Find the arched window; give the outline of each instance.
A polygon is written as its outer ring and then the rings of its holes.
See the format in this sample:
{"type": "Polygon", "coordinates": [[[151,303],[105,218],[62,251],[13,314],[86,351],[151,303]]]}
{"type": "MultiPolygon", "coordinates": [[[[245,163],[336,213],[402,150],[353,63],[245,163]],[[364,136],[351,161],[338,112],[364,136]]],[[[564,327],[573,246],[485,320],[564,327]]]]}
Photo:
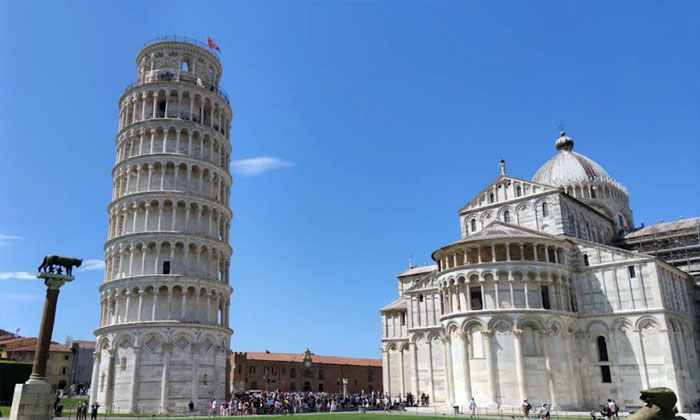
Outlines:
{"type": "Polygon", "coordinates": [[[495,194],[491,193],[489,195],[489,203],[493,203],[494,201],[494,195],[495,194]]]}
{"type": "Polygon", "coordinates": [[[621,216],[623,215],[618,215],[618,224],[621,229],[624,229],[625,226],[623,217],[621,216]]]}
{"type": "Polygon", "coordinates": [[[509,211],[505,211],[503,214],[503,221],[506,223],[510,223],[510,213],[509,211]]]}
{"type": "Polygon", "coordinates": [[[543,217],[547,217],[548,215],[548,204],[549,203],[546,202],[542,203],[542,215],[543,217]]]}
{"type": "Polygon", "coordinates": [[[519,185],[516,189],[516,197],[520,197],[522,194],[522,187],[520,186],[519,185]]]}
{"type": "Polygon", "coordinates": [[[601,336],[600,335],[597,339],[597,345],[598,349],[599,361],[603,362],[604,361],[609,361],[609,359],[605,337],[601,336]]]}
{"type": "Polygon", "coordinates": [[[124,371],[125,370],[126,370],[127,365],[127,361],[126,357],[123,356],[120,360],[120,370],[124,371]]]}
{"type": "Polygon", "coordinates": [[[589,266],[589,258],[587,254],[584,254],[583,257],[584,262],[584,266],[589,266]]]}
{"type": "MultiPolygon", "coordinates": [[[[208,385],[208,378],[207,374],[204,374],[202,378],[202,383],[205,387],[206,386],[208,385]]],[[[251,389],[257,389],[257,385],[254,381],[252,385],[251,383],[251,389]]]]}
{"type": "Polygon", "coordinates": [[[476,230],[476,219],[472,219],[470,223],[471,225],[471,231],[473,234],[476,230]]]}

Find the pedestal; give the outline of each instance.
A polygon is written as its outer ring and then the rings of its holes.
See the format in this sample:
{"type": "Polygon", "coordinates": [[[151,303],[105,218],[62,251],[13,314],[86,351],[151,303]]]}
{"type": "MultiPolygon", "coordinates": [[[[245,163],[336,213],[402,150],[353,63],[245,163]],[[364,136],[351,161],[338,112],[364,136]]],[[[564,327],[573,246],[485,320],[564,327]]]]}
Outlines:
{"type": "Polygon", "coordinates": [[[33,381],[23,384],[16,384],[13,399],[9,420],[50,420],[53,416],[53,405],[55,394],[54,386],[44,381],[33,381]]]}

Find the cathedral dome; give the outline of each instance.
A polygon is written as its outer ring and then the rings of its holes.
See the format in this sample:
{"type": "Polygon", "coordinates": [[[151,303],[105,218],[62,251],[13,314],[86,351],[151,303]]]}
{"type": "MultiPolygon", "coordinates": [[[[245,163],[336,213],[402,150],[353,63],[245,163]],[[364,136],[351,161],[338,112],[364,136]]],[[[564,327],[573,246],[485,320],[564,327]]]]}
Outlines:
{"type": "Polygon", "coordinates": [[[552,186],[561,187],[578,185],[603,184],[609,183],[619,188],[621,186],[611,178],[609,174],[598,164],[587,157],[572,151],[574,144],[573,140],[562,131],[561,135],[554,145],[559,152],[550,159],[537,171],[532,179],[533,182],[552,186]]]}
{"type": "Polygon", "coordinates": [[[538,183],[559,188],[571,196],[594,208],[615,222],[621,232],[629,230],[633,225],[633,220],[626,188],[621,184],[613,179],[599,164],[587,157],[573,151],[574,141],[562,130],[555,144],[558,153],[541,166],[531,180],[538,183]]]}

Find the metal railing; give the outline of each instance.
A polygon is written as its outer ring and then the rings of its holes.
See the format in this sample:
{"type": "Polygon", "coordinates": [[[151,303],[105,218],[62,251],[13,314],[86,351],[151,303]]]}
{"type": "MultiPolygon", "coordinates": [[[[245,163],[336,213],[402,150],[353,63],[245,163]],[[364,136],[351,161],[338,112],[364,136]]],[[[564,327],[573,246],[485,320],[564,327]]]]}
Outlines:
{"type": "Polygon", "coordinates": [[[143,48],[147,46],[163,42],[181,42],[191,44],[204,49],[211,53],[218,59],[220,59],[220,55],[218,51],[210,47],[205,43],[196,39],[182,36],[174,35],[167,35],[158,37],[144,43],[143,48]]]}
{"type": "Polygon", "coordinates": [[[149,80],[137,80],[131,83],[125,88],[125,92],[134,87],[144,85],[161,82],[173,82],[191,85],[192,86],[196,86],[215,93],[230,104],[229,96],[226,91],[218,87],[201,82],[196,81],[189,78],[180,77],[178,81],[176,76],[171,73],[163,72],[154,77],[149,80]]]}

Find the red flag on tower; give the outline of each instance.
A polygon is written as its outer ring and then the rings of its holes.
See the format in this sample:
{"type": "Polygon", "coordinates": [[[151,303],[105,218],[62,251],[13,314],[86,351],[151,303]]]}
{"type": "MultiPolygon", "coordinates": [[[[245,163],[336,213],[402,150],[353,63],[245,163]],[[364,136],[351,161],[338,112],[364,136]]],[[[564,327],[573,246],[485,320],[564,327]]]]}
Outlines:
{"type": "Polygon", "coordinates": [[[222,52],[221,51],[218,45],[209,37],[207,37],[208,46],[213,49],[217,50],[218,52],[222,52]]]}

